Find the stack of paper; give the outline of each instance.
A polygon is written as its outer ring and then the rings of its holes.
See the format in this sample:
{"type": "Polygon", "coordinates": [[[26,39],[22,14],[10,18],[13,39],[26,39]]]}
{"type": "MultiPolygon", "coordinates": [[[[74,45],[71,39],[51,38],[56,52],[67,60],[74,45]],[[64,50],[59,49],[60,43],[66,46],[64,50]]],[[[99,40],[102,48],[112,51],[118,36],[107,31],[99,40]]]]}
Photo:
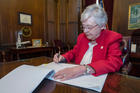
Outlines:
{"type": "MultiPolygon", "coordinates": [[[[89,89],[99,91],[97,92],[101,92],[102,89],[106,79],[107,75],[108,74],[103,74],[105,75],[101,75],[96,77],[92,75],[85,75],[72,79],[64,81],[56,80],[55,80],[52,78],[50,79],[58,82],[59,82],[67,84],[76,86],[89,89]]],[[[52,69],[52,67],[55,71],[56,72],[60,70],[68,67],[76,66],[78,65],[70,64],[61,63],[57,64],[53,62],[51,63],[50,63],[47,65],[42,65],[39,67],[44,68],[52,69]]]]}
{"type": "Polygon", "coordinates": [[[14,70],[8,74],[0,80],[0,93],[32,93],[32,92],[41,82],[51,70],[47,69],[47,70],[43,68],[39,68],[34,66],[23,65],[19,67],[14,70]]]}
{"type": "Polygon", "coordinates": [[[71,85],[80,87],[89,89],[99,91],[97,92],[101,92],[102,89],[107,76],[107,74],[101,75],[97,77],[95,77],[91,75],[85,75],[72,79],[64,81],[56,80],[49,76],[53,76],[54,72],[56,72],[62,69],[69,67],[75,66],[77,65],[70,64],[60,63],[62,64],[57,64],[53,62],[46,65],[36,66],[24,65],[20,66],[11,72],[1,79],[0,80],[0,93],[32,93],[34,91],[44,78],[46,78],[59,82],[71,85]]]}

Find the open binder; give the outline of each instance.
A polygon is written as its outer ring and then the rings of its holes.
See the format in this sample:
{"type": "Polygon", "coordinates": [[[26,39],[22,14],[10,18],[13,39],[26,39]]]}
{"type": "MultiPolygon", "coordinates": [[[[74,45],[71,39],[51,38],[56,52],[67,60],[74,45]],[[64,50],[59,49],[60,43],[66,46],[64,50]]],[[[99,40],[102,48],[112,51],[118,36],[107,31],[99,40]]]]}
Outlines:
{"type": "Polygon", "coordinates": [[[77,66],[73,64],[59,63],[59,64],[52,62],[46,65],[35,66],[27,65],[22,65],[18,67],[9,73],[1,79],[0,80],[0,93],[32,93],[43,80],[44,79],[46,78],[58,82],[71,85],[76,86],[93,90],[100,92],[101,92],[102,89],[107,76],[107,74],[102,75],[95,77],[91,75],[85,75],[72,79],[64,81],[56,80],[53,79],[53,76],[55,73],[56,72],[67,67],[77,66]]]}

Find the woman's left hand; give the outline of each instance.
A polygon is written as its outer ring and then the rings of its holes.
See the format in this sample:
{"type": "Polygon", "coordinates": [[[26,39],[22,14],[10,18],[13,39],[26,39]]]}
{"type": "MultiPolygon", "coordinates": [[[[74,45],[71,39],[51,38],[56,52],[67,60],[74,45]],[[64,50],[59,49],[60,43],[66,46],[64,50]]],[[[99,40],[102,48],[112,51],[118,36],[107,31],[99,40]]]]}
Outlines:
{"type": "Polygon", "coordinates": [[[85,74],[86,68],[87,67],[83,66],[79,65],[79,66],[72,67],[63,69],[55,73],[54,78],[54,79],[58,79],[63,81],[66,80],[70,79],[75,78],[83,74],[84,72],[85,74]]]}

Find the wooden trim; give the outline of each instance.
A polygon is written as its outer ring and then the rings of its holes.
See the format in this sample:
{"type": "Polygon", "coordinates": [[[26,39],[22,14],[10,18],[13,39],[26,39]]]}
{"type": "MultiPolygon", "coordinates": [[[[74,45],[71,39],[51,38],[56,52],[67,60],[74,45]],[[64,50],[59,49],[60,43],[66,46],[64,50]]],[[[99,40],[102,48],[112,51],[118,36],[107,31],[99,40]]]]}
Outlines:
{"type": "Polygon", "coordinates": [[[69,0],[66,0],[66,5],[65,3],[66,7],[66,18],[65,16],[66,20],[66,43],[68,41],[68,37],[69,27],[69,18],[68,20],[69,16],[68,18],[69,14],[69,0]]]}
{"type": "Polygon", "coordinates": [[[60,0],[57,0],[57,10],[56,23],[56,27],[57,29],[56,28],[57,35],[57,39],[60,39],[60,0]]]}
{"type": "Polygon", "coordinates": [[[5,51],[2,51],[2,61],[5,62],[6,62],[6,57],[5,59],[6,56],[5,51]]]}
{"type": "Polygon", "coordinates": [[[140,53],[130,53],[130,57],[133,58],[140,58],[140,53]]]}

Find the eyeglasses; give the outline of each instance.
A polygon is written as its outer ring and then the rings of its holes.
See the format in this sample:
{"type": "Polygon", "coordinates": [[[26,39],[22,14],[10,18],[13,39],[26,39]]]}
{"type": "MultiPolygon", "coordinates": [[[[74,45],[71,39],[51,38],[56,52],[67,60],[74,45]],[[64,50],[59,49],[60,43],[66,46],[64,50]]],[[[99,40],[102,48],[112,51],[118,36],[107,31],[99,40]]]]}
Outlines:
{"type": "Polygon", "coordinates": [[[85,30],[91,30],[99,25],[97,25],[97,24],[93,26],[83,26],[83,30],[87,29],[85,30]]]}

